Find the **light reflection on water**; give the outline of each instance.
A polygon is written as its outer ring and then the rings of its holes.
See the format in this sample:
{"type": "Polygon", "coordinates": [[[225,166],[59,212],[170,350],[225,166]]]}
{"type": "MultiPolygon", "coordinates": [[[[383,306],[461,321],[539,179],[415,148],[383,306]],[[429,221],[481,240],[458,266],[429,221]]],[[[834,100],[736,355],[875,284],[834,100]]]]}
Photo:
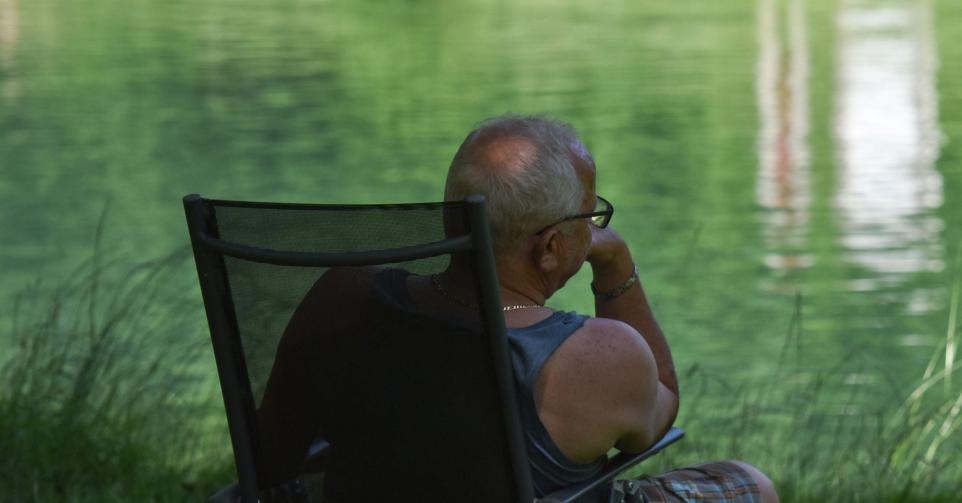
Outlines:
{"type": "MultiPolygon", "coordinates": [[[[871,277],[850,280],[848,289],[867,292],[910,273],[942,270],[944,266],[938,237],[944,225],[934,212],[943,202],[941,175],[935,170],[942,135],[939,130],[935,77],[937,58],[932,26],[932,6],[927,2],[878,5],[850,1],[840,3],[836,15],[835,104],[833,130],[836,153],[837,184],[834,205],[847,261],[875,272],[871,277]]],[[[774,270],[788,271],[813,265],[815,259],[807,251],[811,199],[809,126],[809,56],[804,1],[792,0],[786,10],[786,23],[779,23],[775,0],[760,0],[758,19],[759,58],[757,65],[757,96],[759,113],[757,201],[766,211],[762,216],[763,235],[769,251],[763,261],[774,270]],[[785,37],[778,32],[785,25],[785,37]]]]}
{"type": "Polygon", "coordinates": [[[897,281],[900,276],[918,272],[939,271],[944,267],[941,246],[938,240],[944,224],[934,212],[943,203],[942,180],[934,165],[939,153],[940,142],[935,75],[937,60],[932,24],[932,8],[929,2],[905,2],[880,6],[848,1],[841,4],[836,14],[836,71],[834,134],[837,164],[837,191],[834,198],[843,245],[848,260],[877,273],[853,286],[867,289],[879,287],[883,281],[897,281]]]}
{"type": "Polygon", "coordinates": [[[759,115],[759,132],[757,146],[759,163],[756,184],[756,198],[759,204],[768,211],[762,215],[763,236],[769,252],[764,257],[765,264],[776,270],[789,270],[813,265],[814,259],[807,251],[811,197],[809,135],[809,56],[804,4],[801,0],[792,0],[788,7],[787,47],[782,47],[778,31],[779,25],[775,0],[761,0],[759,4],[758,25],[759,52],[756,89],[759,115]]]}
{"type": "Polygon", "coordinates": [[[818,33],[807,17],[807,0],[758,0],[757,24],[756,96],[758,111],[756,202],[763,209],[759,216],[764,249],[762,259],[772,276],[761,281],[762,288],[776,292],[824,290],[828,283],[800,280],[799,272],[829,280],[832,286],[819,300],[810,300],[807,315],[817,323],[842,315],[848,319],[844,333],[831,330],[829,336],[842,342],[841,347],[861,347],[875,339],[879,345],[932,347],[934,334],[917,332],[918,327],[904,318],[923,316],[943,310],[947,300],[944,286],[919,281],[920,275],[944,272],[944,224],[937,212],[943,204],[943,179],[936,166],[943,136],[940,130],[936,80],[938,60],[930,1],[904,0],[897,2],[844,1],[834,4],[833,92],[826,119],[835,161],[818,167],[831,169],[829,200],[815,204],[811,122],[816,113],[810,84],[826,77],[813,74],[810,32],[818,33]],[[831,254],[817,254],[815,243],[827,237],[836,244],[831,254]],[[866,306],[890,306],[870,316],[866,306]],[[825,221],[832,221],[834,230],[825,235],[825,221]]]}

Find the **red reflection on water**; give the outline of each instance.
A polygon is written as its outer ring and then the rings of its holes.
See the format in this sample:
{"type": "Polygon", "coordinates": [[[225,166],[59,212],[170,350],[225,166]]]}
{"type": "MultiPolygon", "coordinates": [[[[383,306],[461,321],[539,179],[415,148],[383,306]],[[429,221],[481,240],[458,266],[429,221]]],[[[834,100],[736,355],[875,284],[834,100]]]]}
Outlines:
{"type": "Polygon", "coordinates": [[[762,215],[763,235],[769,252],[765,257],[766,264],[774,269],[789,270],[810,266],[814,262],[806,247],[809,232],[810,170],[808,138],[809,130],[809,55],[804,5],[801,0],[792,0],[787,7],[786,37],[780,36],[777,4],[772,0],[760,0],[758,16],[759,59],[757,69],[757,92],[760,127],[757,149],[759,163],[756,187],[756,200],[766,210],[762,215]]]}

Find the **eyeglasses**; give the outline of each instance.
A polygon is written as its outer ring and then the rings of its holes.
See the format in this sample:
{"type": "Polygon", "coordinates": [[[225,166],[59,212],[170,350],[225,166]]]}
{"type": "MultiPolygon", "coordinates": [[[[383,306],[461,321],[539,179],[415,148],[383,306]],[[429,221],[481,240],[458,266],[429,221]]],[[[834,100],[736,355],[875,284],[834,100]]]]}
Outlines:
{"type": "Polygon", "coordinates": [[[563,222],[583,218],[590,218],[590,222],[601,229],[607,227],[613,215],[614,209],[612,203],[600,196],[596,196],[596,202],[595,211],[587,213],[573,215],[564,218],[544,227],[535,234],[538,236],[550,228],[563,222]]]}

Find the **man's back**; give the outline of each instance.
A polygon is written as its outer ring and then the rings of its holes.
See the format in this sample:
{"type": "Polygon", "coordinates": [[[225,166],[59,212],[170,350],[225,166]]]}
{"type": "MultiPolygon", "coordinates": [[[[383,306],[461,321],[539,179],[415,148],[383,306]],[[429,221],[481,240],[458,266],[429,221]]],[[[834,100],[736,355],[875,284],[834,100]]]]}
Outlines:
{"type": "Polygon", "coordinates": [[[277,481],[296,475],[308,442],[319,433],[333,446],[325,477],[325,495],[332,501],[381,501],[393,491],[421,501],[447,501],[451,494],[470,492],[465,501],[510,501],[513,481],[506,460],[505,433],[486,340],[476,319],[450,315],[450,310],[432,309],[433,298],[412,296],[409,290],[417,283],[422,290],[428,278],[397,269],[347,268],[329,270],[302,301],[284,333],[259,415],[269,459],[278,460],[277,481]]]}

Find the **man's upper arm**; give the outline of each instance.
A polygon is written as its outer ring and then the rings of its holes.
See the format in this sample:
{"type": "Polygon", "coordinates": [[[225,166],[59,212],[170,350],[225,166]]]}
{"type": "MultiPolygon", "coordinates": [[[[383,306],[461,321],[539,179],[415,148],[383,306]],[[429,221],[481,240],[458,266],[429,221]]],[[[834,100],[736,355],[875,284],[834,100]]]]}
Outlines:
{"type": "Polygon", "coordinates": [[[610,411],[610,420],[616,440],[615,446],[622,450],[635,452],[643,450],[650,446],[670,428],[677,411],[677,396],[659,381],[657,365],[653,353],[644,339],[634,328],[620,321],[607,319],[594,319],[592,324],[594,329],[602,331],[614,350],[609,353],[610,362],[606,366],[610,372],[609,383],[606,393],[610,393],[608,401],[615,405],[610,411]]]}

